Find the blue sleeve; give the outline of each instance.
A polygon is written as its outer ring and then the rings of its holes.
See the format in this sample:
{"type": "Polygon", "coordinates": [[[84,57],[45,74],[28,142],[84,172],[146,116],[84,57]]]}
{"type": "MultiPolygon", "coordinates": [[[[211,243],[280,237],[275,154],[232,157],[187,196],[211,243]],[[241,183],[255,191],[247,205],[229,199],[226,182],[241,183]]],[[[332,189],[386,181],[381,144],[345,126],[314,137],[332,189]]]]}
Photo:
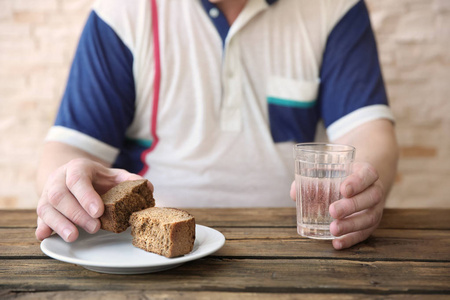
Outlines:
{"type": "Polygon", "coordinates": [[[76,130],[117,148],[121,148],[125,137],[125,131],[133,120],[135,100],[135,90],[133,72],[133,57],[131,52],[117,35],[95,12],[91,12],[81,36],[69,75],[67,84],[56,119],[55,124],[76,130]]]}
{"type": "Polygon", "coordinates": [[[319,90],[319,97],[320,113],[326,127],[346,115],[356,110],[367,106],[381,104],[388,105],[384,84],[379,63],[375,38],[371,26],[368,12],[364,1],[360,1],[351,8],[335,26],[328,37],[320,73],[321,83],[319,90]]]}

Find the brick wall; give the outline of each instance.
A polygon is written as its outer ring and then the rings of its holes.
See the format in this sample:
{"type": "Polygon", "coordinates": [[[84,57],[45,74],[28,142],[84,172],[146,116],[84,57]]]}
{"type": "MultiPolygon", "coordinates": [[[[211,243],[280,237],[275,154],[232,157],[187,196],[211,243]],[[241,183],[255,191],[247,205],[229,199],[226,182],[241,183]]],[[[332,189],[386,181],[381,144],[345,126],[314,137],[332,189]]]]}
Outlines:
{"type": "MultiPolygon", "coordinates": [[[[401,148],[401,159],[396,183],[388,201],[388,207],[450,207],[450,102],[448,98],[450,94],[450,0],[367,0],[378,44],[383,71],[391,104],[397,120],[397,134],[401,148]]],[[[86,19],[92,0],[0,0],[0,208],[11,207],[35,207],[38,199],[34,189],[34,180],[39,150],[46,132],[51,125],[66,81],[68,70],[82,26],[86,19]]]]}
{"type": "Polygon", "coordinates": [[[388,95],[397,121],[396,128],[401,151],[401,157],[396,184],[389,199],[388,205],[399,207],[450,207],[450,50],[450,0],[427,1],[423,0],[369,0],[368,4],[371,14],[372,22],[377,38],[383,72],[387,86],[388,95]]]}
{"type": "Polygon", "coordinates": [[[63,91],[70,63],[80,34],[93,0],[0,0],[0,207],[34,207],[38,200],[35,190],[34,181],[39,151],[43,139],[54,118],[58,103],[63,91]]]}

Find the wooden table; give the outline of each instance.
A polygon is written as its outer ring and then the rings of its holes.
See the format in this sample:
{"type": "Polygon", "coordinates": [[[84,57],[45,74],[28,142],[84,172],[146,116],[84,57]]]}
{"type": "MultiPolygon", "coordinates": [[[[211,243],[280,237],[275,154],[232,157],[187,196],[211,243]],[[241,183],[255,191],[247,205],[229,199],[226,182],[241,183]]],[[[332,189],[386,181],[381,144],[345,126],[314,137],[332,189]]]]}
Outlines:
{"type": "Polygon", "coordinates": [[[62,262],[49,258],[42,253],[34,236],[36,213],[30,210],[0,210],[0,298],[39,299],[143,299],[300,299],[387,299],[450,299],[450,209],[432,210],[386,210],[380,228],[366,241],[344,251],[333,251],[329,241],[311,240],[297,236],[295,225],[295,210],[290,208],[265,209],[194,209],[188,210],[196,216],[197,223],[217,229],[225,235],[226,243],[224,247],[212,255],[163,272],[138,275],[118,275],[102,274],[87,270],[79,266],[62,262]]]}

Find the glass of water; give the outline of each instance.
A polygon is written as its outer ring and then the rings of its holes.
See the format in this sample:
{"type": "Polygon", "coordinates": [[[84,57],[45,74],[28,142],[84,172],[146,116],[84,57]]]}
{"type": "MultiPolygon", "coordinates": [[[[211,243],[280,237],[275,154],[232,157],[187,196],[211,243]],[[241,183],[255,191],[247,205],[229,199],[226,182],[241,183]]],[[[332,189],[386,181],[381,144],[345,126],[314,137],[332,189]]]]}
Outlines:
{"type": "Polygon", "coordinates": [[[324,143],[304,143],[294,145],[295,172],[296,192],[297,220],[297,230],[300,235],[305,237],[317,239],[334,239],[330,232],[330,225],[333,220],[329,213],[329,208],[330,204],[342,198],[340,191],[340,185],[351,172],[353,162],[355,155],[355,148],[351,146],[347,145],[324,143]]]}

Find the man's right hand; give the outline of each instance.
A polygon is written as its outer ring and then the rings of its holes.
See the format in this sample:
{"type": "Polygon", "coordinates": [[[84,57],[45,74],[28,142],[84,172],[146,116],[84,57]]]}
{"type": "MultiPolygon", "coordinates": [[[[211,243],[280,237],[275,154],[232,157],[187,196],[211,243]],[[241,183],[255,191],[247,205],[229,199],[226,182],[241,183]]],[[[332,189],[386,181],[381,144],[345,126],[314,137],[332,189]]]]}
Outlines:
{"type": "Polygon", "coordinates": [[[94,233],[98,231],[100,227],[100,222],[98,218],[103,214],[104,209],[104,205],[100,195],[104,193],[111,188],[123,181],[130,180],[143,179],[140,175],[133,174],[121,169],[108,168],[97,162],[84,158],[78,158],[72,160],[53,171],[45,182],[37,207],[37,212],[38,216],[37,223],[36,236],[38,240],[42,240],[50,236],[53,231],[63,238],[66,242],[74,242],[78,237],[78,231],[76,226],[79,226],[89,233],[94,233]]]}

